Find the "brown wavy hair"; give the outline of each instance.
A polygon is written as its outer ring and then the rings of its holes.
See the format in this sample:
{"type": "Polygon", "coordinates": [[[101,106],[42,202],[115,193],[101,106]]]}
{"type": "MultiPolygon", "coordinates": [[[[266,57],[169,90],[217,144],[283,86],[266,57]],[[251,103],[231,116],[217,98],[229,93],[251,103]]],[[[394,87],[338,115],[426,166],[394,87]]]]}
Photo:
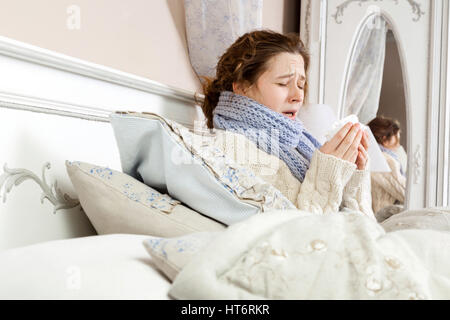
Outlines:
{"type": "Polygon", "coordinates": [[[400,130],[400,123],[396,120],[386,117],[382,116],[378,116],[369,122],[368,124],[376,140],[379,144],[383,144],[386,141],[390,140],[392,136],[395,136],[400,130]]]}
{"type": "MultiPolygon", "coordinates": [[[[254,84],[257,80],[268,68],[268,61],[273,57],[281,53],[298,53],[303,57],[305,70],[306,73],[309,63],[309,55],[303,43],[300,39],[298,33],[292,33],[282,34],[269,30],[259,30],[246,33],[237,39],[226,51],[219,60],[216,69],[216,78],[201,77],[204,81],[202,85],[205,98],[202,104],[202,109],[207,121],[207,128],[213,128],[213,111],[217,105],[221,91],[234,91],[232,86],[234,82],[242,84],[248,87],[254,84]]],[[[305,100],[307,95],[307,82],[306,80],[304,92],[305,100]]]]}

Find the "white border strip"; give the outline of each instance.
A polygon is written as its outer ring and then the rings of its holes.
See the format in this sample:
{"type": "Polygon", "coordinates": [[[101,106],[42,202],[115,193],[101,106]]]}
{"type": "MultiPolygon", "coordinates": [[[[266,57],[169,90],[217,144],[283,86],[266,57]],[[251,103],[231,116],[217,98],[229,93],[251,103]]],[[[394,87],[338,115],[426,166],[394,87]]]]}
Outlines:
{"type": "MultiPolygon", "coordinates": [[[[0,55],[4,55],[42,65],[105,81],[146,92],[169,97],[195,104],[194,93],[159,83],[148,79],[110,68],[65,55],[4,37],[0,37],[0,55]]],[[[204,96],[200,94],[196,94],[199,104],[203,100],[204,96]]]]}
{"type": "Polygon", "coordinates": [[[432,2],[431,36],[430,75],[428,114],[427,156],[426,207],[435,206],[449,206],[450,190],[449,186],[450,178],[449,157],[450,147],[448,139],[450,135],[450,111],[449,107],[450,99],[450,80],[449,76],[450,66],[449,61],[450,43],[448,39],[450,32],[449,18],[450,14],[450,7],[447,2],[432,2]]]}
{"type": "Polygon", "coordinates": [[[441,53],[442,13],[442,3],[433,1],[431,4],[432,19],[430,21],[430,27],[432,31],[430,33],[430,69],[429,67],[430,77],[429,87],[428,122],[429,134],[427,138],[427,167],[426,171],[428,172],[425,183],[426,184],[425,193],[425,202],[427,207],[434,206],[438,204],[438,162],[438,157],[430,155],[438,155],[438,141],[439,131],[438,127],[439,119],[439,106],[441,102],[441,60],[441,53]]]}
{"type": "MultiPolygon", "coordinates": [[[[120,110],[114,111],[88,106],[80,105],[45,99],[38,97],[27,96],[23,95],[0,92],[0,107],[18,110],[28,111],[46,114],[56,115],[101,122],[110,122],[109,114],[126,110],[120,110]]],[[[194,129],[194,123],[189,123],[178,119],[177,122],[190,129],[194,129]]]]}
{"type": "Polygon", "coordinates": [[[319,31],[320,43],[320,54],[319,75],[320,73],[319,82],[319,104],[324,104],[325,91],[326,57],[327,24],[327,10],[328,8],[326,0],[322,0],[320,4],[320,27],[319,31]]]}
{"type": "Polygon", "coordinates": [[[0,92],[0,107],[3,107],[13,109],[29,111],[47,114],[52,114],[72,117],[89,120],[104,122],[109,122],[109,114],[114,111],[66,103],[34,97],[14,94],[0,92]]]}
{"type": "Polygon", "coordinates": [[[441,161],[438,167],[442,175],[442,180],[441,184],[442,190],[442,202],[437,205],[442,206],[449,206],[450,188],[449,189],[450,170],[449,166],[450,148],[450,80],[449,76],[450,68],[449,58],[450,46],[450,42],[448,38],[450,34],[450,22],[449,24],[450,7],[448,2],[443,2],[443,18],[442,45],[444,49],[442,52],[442,58],[445,64],[445,68],[440,68],[445,71],[445,78],[443,81],[442,86],[445,90],[444,97],[445,95],[445,100],[440,103],[440,118],[441,122],[439,126],[440,135],[438,141],[442,141],[439,145],[441,149],[440,151],[441,157],[440,156],[441,161]]]}

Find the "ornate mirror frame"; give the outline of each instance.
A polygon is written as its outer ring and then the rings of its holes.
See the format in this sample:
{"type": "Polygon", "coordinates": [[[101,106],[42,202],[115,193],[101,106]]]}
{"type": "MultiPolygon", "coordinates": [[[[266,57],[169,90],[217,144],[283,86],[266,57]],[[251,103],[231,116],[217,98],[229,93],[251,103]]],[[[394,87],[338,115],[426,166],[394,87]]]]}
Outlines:
{"type": "MultiPolygon", "coordinates": [[[[345,99],[347,92],[347,85],[350,79],[350,74],[353,60],[355,57],[356,48],[360,40],[363,30],[369,21],[375,16],[380,16],[385,20],[393,34],[397,45],[400,62],[400,67],[402,71],[403,85],[404,85],[406,121],[407,149],[408,151],[412,150],[412,140],[410,127],[412,129],[411,116],[411,109],[409,96],[410,89],[409,78],[405,76],[407,72],[405,69],[405,57],[404,44],[398,41],[398,35],[391,18],[382,8],[379,12],[369,13],[362,18],[356,30],[352,41],[352,45],[345,64],[345,70],[341,86],[338,108],[338,117],[342,118],[346,116],[345,111],[345,99]]],[[[408,207],[410,196],[411,184],[418,181],[418,177],[420,173],[417,169],[420,164],[421,158],[411,159],[415,156],[408,152],[408,173],[411,169],[410,161],[413,161],[414,169],[412,176],[413,176],[414,181],[411,180],[411,174],[408,174],[407,179],[405,202],[405,207],[408,207]]]]}
{"type": "Polygon", "coordinates": [[[406,198],[406,207],[411,209],[429,206],[445,206],[450,204],[450,176],[449,159],[450,113],[447,101],[447,92],[450,88],[447,84],[448,54],[449,5],[440,1],[424,0],[383,0],[379,1],[371,0],[303,0],[301,8],[301,35],[310,51],[312,60],[308,74],[310,80],[309,87],[310,103],[326,103],[335,108],[336,115],[342,116],[342,99],[344,86],[348,71],[348,63],[358,30],[371,13],[368,7],[376,7],[390,25],[397,41],[404,81],[408,132],[408,188],[406,198]]]}

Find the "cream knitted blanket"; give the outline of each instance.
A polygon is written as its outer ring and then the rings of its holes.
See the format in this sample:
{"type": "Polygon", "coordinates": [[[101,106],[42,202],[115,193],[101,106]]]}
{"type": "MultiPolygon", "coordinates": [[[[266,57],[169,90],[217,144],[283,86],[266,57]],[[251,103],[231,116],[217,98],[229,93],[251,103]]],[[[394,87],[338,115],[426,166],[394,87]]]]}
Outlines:
{"type": "Polygon", "coordinates": [[[450,231],[410,229],[387,232],[372,219],[358,213],[349,212],[326,215],[319,215],[297,210],[271,212],[254,216],[225,230],[187,264],[177,276],[170,291],[171,296],[178,299],[450,299],[450,231]]]}

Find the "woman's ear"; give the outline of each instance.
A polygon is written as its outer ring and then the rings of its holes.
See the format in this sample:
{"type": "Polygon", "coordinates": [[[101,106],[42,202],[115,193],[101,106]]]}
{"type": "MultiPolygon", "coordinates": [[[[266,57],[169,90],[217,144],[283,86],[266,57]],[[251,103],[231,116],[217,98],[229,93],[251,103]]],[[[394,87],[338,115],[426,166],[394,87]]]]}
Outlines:
{"type": "Polygon", "coordinates": [[[242,84],[235,82],[232,83],[233,92],[236,94],[244,95],[244,92],[242,84]]]}
{"type": "Polygon", "coordinates": [[[399,146],[400,144],[400,131],[399,131],[396,136],[396,145],[399,146]]]}

